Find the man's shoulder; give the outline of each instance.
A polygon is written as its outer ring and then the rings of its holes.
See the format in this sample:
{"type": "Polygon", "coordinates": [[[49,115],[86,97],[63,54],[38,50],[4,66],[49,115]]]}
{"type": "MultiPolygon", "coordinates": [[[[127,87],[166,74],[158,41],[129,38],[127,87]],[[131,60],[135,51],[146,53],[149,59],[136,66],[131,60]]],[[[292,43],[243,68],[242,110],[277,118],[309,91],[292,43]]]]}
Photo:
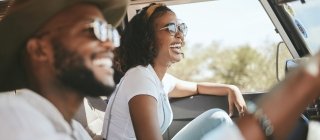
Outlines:
{"type": "Polygon", "coordinates": [[[57,133],[56,127],[53,124],[45,114],[37,109],[26,100],[32,100],[32,98],[24,98],[24,96],[21,96],[10,93],[0,93],[0,139],[10,139],[14,140],[33,139],[40,139],[53,140],[57,139],[66,140],[71,140],[71,137],[66,133],[57,133]]]}
{"type": "Polygon", "coordinates": [[[16,96],[14,92],[1,92],[0,95],[0,109],[2,113],[16,113],[15,110],[23,110],[29,107],[28,103],[24,100],[17,96],[16,96]],[[9,111],[6,111],[7,110],[9,111]]]}
{"type": "Polygon", "coordinates": [[[32,135],[39,134],[44,134],[49,131],[54,129],[50,123],[45,117],[45,116],[32,107],[30,104],[18,96],[15,95],[11,93],[0,93],[0,137],[2,138],[19,139],[25,137],[29,137],[29,139],[32,135]],[[19,132],[20,133],[15,133],[15,132],[19,132]]]}
{"type": "Polygon", "coordinates": [[[47,122],[47,121],[44,115],[34,108],[26,101],[22,98],[11,93],[0,93],[0,124],[14,125],[13,126],[17,125],[21,126],[20,128],[24,127],[22,126],[24,125],[29,126],[27,125],[36,126],[37,123],[41,124],[47,122]]]}

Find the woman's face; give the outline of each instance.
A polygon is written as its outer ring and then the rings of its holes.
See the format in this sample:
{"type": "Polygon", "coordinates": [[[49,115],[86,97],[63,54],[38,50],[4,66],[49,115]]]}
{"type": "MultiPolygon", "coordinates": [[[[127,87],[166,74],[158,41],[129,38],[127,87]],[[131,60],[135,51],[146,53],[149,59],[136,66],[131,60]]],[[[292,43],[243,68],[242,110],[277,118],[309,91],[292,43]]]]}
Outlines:
{"type": "MultiPolygon", "coordinates": [[[[155,19],[154,23],[155,37],[154,45],[158,48],[158,53],[155,59],[154,60],[154,64],[160,64],[171,65],[172,63],[179,62],[183,57],[183,53],[181,48],[183,47],[184,43],[184,37],[183,33],[178,30],[176,31],[179,31],[175,33],[173,32],[169,32],[168,25],[180,25],[180,23],[176,16],[173,12],[168,12],[161,16],[156,19],[155,19]]],[[[177,26],[172,26],[175,27],[177,26]]]]}

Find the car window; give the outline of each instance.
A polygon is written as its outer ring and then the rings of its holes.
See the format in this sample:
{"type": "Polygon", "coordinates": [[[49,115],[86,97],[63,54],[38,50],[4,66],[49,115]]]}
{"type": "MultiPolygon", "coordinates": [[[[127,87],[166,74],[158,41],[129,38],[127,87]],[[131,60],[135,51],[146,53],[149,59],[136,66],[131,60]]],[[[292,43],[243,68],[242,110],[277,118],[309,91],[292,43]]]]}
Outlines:
{"type": "MultiPolygon", "coordinates": [[[[213,82],[231,84],[238,86],[244,92],[261,92],[268,91],[270,87],[277,83],[276,72],[276,49],[278,45],[282,40],[280,36],[275,32],[275,28],[261,5],[259,1],[245,0],[240,1],[228,0],[219,0],[215,1],[211,1],[170,6],[180,19],[182,19],[188,26],[188,33],[185,39],[186,43],[184,50],[185,57],[182,61],[171,66],[169,72],[175,76],[185,80],[213,82]]],[[[279,63],[281,72],[280,76],[283,77],[284,65],[286,59],[291,58],[291,55],[285,45],[279,45],[281,55],[279,63]]]]}
{"type": "Polygon", "coordinates": [[[320,38],[319,40],[320,32],[320,0],[309,0],[311,1],[307,1],[304,3],[299,2],[301,1],[296,1],[288,3],[282,6],[285,8],[285,9],[287,13],[292,20],[293,24],[294,24],[296,29],[300,34],[302,38],[305,42],[309,50],[310,54],[314,54],[319,51],[320,47],[320,38]]]}

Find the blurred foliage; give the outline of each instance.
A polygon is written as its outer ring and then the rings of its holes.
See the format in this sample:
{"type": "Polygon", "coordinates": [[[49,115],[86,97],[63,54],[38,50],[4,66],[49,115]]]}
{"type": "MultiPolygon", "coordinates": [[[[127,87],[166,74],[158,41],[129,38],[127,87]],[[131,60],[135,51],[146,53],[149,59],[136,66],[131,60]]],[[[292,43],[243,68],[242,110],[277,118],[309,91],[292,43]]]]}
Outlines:
{"type": "MultiPolygon", "coordinates": [[[[251,45],[246,44],[238,46],[221,47],[218,43],[213,43],[208,46],[203,46],[199,44],[189,47],[188,46],[184,47],[185,57],[181,62],[175,64],[169,69],[169,73],[181,79],[191,81],[198,81],[231,84],[238,86],[243,92],[252,92],[267,91],[272,86],[277,83],[276,72],[276,48],[277,44],[273,43],[265,43],[269,45],[254,47],[249,46],[251,45]]],[[[283,46],[280,46],[279,63],[279,72],[281,77],[284,77],[284,66],[285,60],[291,58],[291,55],[284,44],[283,46]]]]}

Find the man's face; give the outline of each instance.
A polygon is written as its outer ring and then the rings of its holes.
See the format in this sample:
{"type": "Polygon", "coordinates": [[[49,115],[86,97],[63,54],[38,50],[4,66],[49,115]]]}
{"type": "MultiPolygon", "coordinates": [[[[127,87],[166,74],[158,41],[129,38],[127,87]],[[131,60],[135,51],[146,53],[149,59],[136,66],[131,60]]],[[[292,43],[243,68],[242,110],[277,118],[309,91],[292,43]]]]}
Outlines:
{"type": "Polygon", "coordinates": [[[60,83],[65,87],[70,88],[85,96],[98,96],[111,94],[114,88],[113,73],[112,64],[114,44],[110,40],[104,41],[99,40],[95,34],[92,26],[94,21],[100,21],[105,22],[105,21],[99,9],[92,5],[84,4],[79,4],[67,10],[62,14],[55,17],[46,27],[44,30],[45,34],[48,27],[47,35],[53,51],[53,66],[54,72],[59,83],[60,83]]]}

